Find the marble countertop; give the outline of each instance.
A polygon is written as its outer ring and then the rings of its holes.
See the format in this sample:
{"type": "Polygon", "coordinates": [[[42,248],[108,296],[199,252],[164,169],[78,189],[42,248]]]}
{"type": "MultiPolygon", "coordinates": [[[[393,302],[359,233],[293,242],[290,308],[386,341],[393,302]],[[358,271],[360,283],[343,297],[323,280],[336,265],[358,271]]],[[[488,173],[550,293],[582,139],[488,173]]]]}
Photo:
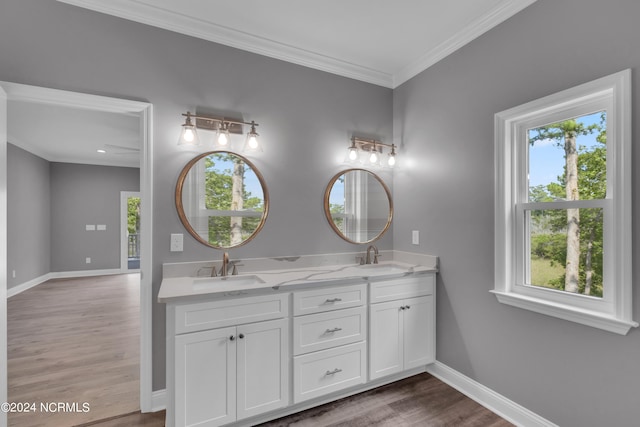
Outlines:
{"type": "Polygon", "coordinates": [[[360,283],[366,281],[380,280],[396,278],[417,274],[437,271],[436,266],[426,266],[396,261],[383,261],[378,264],[358,265],[327,265],[311,267],[249,272],[242,275],[222,277],[166,277],[162,281],[157,300],[162,303],[168,303],[183,299],[192,299],[199,296],[217,297],[226,296],[234,296],[272,290],[279,291],[321,285],[360,283]]]}

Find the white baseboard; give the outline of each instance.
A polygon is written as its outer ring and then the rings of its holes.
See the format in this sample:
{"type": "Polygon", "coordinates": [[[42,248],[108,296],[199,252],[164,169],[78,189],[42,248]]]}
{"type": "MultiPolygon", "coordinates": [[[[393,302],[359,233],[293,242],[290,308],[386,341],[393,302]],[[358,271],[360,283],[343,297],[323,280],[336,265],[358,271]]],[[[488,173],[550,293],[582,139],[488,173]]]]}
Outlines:
{"type": "Polygon", "coordinates": [[[18,285],[7,289],[7,299],[18,294],[34,287],[51,279],[51,272],[46,274],[38,277],[18,285]]]}
{"type": "Polygon", "coordinates": [[[529,427],[558,427],[557,425],[536,414],[483,385],[440,362],[436,361],[435,363],[427,366],[427,372],[454,388],[488,409],[510,422],[518,426],[529,427]]]}
{"type": "Polygon", "coordinates": [[[161,411],[166,409],[166,388],[161,390],[157,390],[152,392],[152,397],[151,412],[156,412],[161,411]]]}
{"type": "MultiPolygon", "coordinates": [[[[425,371],[432,375],[503,418],[517,426],[528,427],[558,427],[557,425],[536,414],[483,385],[440,362],[436,362],[427,366],[425,371]]],[[[166,409],[166,389],[152,392],[152,413],[166,409]]],[[[306,409],[306,406],[292,411],[286,408],[281,411],[283,416],[306,409]]],[[[308,406],[312,407],[335,400],[331,398],[324,402],[315,402],[308,406]]],[[[368,388],[376,388],[384,383],[380,383],[368,388]]],[[[268,417],[264,420],[272,419],[274,417],[268,417]]]]}
{"type": "Polygon", "coordinates": [[[53,279],[75,278],[82,277],[86,277],[121,274],[123,272],[119,269],[103,269],[101,270],[86,270],[78,271],[56,272],[51,272],[28,281],[13,287],[7,289],[7,298],[9,298],[34,287],[47,281],[53,279]]]}

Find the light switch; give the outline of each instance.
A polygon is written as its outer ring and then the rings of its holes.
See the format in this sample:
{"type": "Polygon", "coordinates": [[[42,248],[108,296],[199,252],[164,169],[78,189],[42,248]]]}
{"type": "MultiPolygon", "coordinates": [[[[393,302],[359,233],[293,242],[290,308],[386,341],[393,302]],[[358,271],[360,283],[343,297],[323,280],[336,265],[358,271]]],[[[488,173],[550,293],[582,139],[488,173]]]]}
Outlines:
{"type": "Polygon", "coordinates": [[[183,250],[183,234],[179,233],[172,233],[171,236],[171,240],[170,251],[173,252],[182,252],[183,250]]]}
{"type": "Polygon", "coordinates": [[[91,263],[91,259],[90,257],[86,257],[86,261],[85,259],[86,264],[90,264],[91,263]]]}
{"type": "Polygon", "coordinates": [[[95,225],[91,225],[87,224],[86,227],[86,231],[95,231],[96,227],[95,225]]]}
{"type": "Polygon", "coordinates": [[[412,244],[415,245],[419,245],[419,230],[413,230],[412,233],[412,244]]]}
{"type": "Polygon", "coordinates": [[[97,225],[97,230],[100,231],[105,231],[106,229],[106,225],[102,224],[98,224],[100,225],[97,225]]]}

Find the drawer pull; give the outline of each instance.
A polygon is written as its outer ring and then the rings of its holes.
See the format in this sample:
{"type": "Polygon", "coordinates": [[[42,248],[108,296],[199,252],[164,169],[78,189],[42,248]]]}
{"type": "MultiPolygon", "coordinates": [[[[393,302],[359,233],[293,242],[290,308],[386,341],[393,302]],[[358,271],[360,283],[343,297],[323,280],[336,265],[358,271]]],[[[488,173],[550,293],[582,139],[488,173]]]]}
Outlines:
{"type": "Polygon", "coordinates": [[[333,298],[329,299],[326,299],[327,304],[328,303],[332,303],[342,301],[342,299],[340,298],[333,298]]]}
{"type": "Polygon", "coordinates": [[[406,310],[410,309],[410,306],[408,305],[404,306],[401,306],[400,309],[402,310],[406,310]]]}
{"type": "Polygon", "coordinates": [[[230,341],[234,341],[235,340],[235,336],[231,335],[229,338],[230,341]]]}
{"type": "Polygon", "coordinates": [[[337,368],[332,371],[326,371],[325,376],[328,376],[333,375],[337,373],[342,372],[342,369],[337,368]]]}
{"type": "Polygon", "coordinates": [[[325,333],[332,333],[337,332],[342,330],[342,328],[336,327],[332,329],[326,329],[325,333]]]}

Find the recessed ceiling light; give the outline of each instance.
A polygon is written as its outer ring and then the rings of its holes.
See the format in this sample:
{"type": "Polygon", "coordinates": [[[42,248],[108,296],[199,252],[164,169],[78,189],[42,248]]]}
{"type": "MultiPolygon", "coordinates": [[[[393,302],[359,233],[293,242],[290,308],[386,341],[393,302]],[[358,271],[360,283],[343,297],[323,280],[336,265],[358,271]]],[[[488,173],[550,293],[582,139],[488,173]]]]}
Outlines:
{"type": "Polygon", "coordinates": [[[102,149],[98,149],[97,152],[101,154],[105,154],[106,152],[106,150],[102,149]]]}

